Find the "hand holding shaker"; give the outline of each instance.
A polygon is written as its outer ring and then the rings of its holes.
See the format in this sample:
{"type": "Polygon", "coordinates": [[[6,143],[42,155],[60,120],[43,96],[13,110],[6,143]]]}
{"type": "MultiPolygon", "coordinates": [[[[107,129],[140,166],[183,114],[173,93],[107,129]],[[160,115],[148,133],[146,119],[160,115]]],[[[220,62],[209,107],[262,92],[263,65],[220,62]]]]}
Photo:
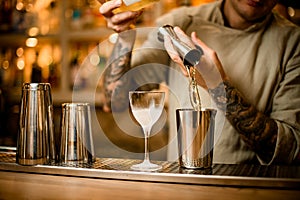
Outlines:
{"type": "Polygon", "coordinates": [[[56,154],[55,153],[53,115],[53,109],[51,93],[51,87],[49,83],[24,83],[22,89],[22,94],[20,115],[19,126],[19,133],[18,137],[17,146],[16,163],[23,165],[27,165],[48,164],[55,161],[56,154]]]}
{"type": "Polygon", "coordinates": [[[177,109],[176,112],[177,134],[178,140],[179,166],[190,169],[200,169],[212,167],[214,140],[214,134],[215,118],[216,110],[210,109],[197,110],[193,109],[177,109]]]}
{"type": "Polygon", "coordinates": [[[61,134],[61,141],[59,157],[61,164],[88,164],[93,162],[95,158],[94,157],[94,150],[92,134],[91,122],[90,105],[87,103],[62,103],[61,134]]]}

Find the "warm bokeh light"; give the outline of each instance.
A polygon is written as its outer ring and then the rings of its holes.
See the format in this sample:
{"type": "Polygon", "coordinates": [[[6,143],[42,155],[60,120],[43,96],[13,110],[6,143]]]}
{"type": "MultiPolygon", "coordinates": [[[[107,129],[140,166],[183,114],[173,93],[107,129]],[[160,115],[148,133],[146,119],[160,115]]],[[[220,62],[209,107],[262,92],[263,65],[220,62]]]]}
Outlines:
{"type": "Polygon", "coordinates": [[[90,56],[89,60],[91,64],[95,66],[99,64],[100,60],[99,56],[95,54],[94,54],[90,56]]]}
{"type": "Polygon", "coordinates": [[[7,69],[9,68],[9,62],[10,61],[6,60],[4,62],[3,60],[2,67],[2,68],[6,70],[7,69]]]}
{"type": "Polygon", "coordinates": [[[109,41],[113,44],[115,44],[117,40],[118,36],[118,34],[116,33],[114,33],[109,36],[109,41]]]}
{"type": "Polygon", "coordinates": [[[28,31],[28,35],[32,37],[37,36],[39,33],[39,28],[37,27],[31,27],[28,31]]]}
{"type": "Polygon", "coordinates": [[[28,3],[26,6],[26,11],[28,12],[32,12],[34,9],[34,5],[32,3],[28,3]]]}
{"type": "Polygon", "coordinates": [[[16,9],[20,11],[21,10],[24,8],[24,4],[22,2],[18,2],[16,5],[16,9]]]}
{"type": "Polygon", "coordinates": [[[26,41],[26,46],[29,47],[35,47],[38,43],[38,42],[37,38],[28,38],[26,41]]]}
{"type": "Polygon", "coordinates": [[[295,15],[295,11],[292,7],[288,7],[287,9],[288,11],[288,15],[289,13],[290,17],[294,17],[295,15]]]}
{"type": "Polygon", "coordinates": [[[16,51],[16,55],[19,57],[23,56],[24,52],[24,49],[21,47],[19,47],[16,51]]]}
{"type": "Polygon", "coordinates": [[[17,60],[17,67],[19,70],[23,70],[25,66],[25,62],[24,59],[21,58],[17,60]]]}

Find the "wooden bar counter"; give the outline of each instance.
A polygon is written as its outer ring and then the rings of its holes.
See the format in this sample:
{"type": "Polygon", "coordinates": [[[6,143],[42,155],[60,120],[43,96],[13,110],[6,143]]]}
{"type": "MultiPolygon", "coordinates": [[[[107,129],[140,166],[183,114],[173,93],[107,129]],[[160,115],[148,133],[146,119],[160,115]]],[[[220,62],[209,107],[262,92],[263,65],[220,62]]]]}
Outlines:
{"type": "Polygon", "coordinates": [[[134,200],[147,199],[151,200],[156,199],[210,199],[222,199],[226,200],[239,199],[273,199],[300,199],[300,166],[272,166],[250,165],[236,165],[214,164],[211,169],[199,170],[189,170],[180,168],[176,162],[158,161],[155,163],[162,164],[163,170],[156,172],[139,172],[131,170],[130,166],[141,161],[138,160],[103,158],[99,158],[92,164],[65,166],[57,164],[50,165],[22,166],[15,163],[15,152],[0,152],[0,199],[97,199],[106,200],[127,199],[134,200]]]}

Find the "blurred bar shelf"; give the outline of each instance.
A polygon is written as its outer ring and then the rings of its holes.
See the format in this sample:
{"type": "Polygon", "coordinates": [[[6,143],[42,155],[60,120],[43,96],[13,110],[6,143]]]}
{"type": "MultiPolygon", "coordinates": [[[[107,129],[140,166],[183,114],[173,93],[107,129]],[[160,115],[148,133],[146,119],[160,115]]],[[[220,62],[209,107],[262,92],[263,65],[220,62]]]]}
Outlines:
{"type": "Polygon", "coordinates": [[[0,148],[0,171],[5,172],[11,172],[37,174],[62,176],[86,178],[101,179],[119,180],[160,183],[183,184],[208,186],[260,188],[270,189],[289,190],[300,191],[300,166],[278,166],[272,165],[268,166],[258,165],[249,165],[243,164],[239,165],[219,164],[214,164],[211,169],[195,170],[191,170],[180,168],[177,162],[159,161],[154,162],[163,166],[163,169],[157,172],[140,172],[131,170],[129,166],[142,162],[139,160],[108,158],[96,158],[96,161],[92,164],[62,165],[58,164],[48,165],[24,166],[16,164],[15,157],[15,149],[11,148],[4,150],[0,148]]]}
{"type": "Polygon", "coordinates": [[[55,42],[59,42],[60,36],[57,34],[49,34],[43,35],[29,36],[28,34],[24,33],[0,33],[1,46],[4,45],[14,46],[13,45],[19,46],[25,44],[26,39],[30,38],[31,37],[37,38],[39,40],[43,42],[53,43],[55,42]]]}

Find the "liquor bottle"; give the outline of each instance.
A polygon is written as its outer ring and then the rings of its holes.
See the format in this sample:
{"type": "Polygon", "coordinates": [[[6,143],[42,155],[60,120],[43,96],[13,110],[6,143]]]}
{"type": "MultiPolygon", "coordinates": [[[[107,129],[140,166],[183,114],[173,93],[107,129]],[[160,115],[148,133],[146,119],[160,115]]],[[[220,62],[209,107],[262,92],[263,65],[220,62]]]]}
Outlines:
{"type": "Polygon", "coordinates": [[[59,84],[57,67],[57,63],[54,62],[56,61],[52,61],[49,65],[48,68],[49,66],[49,74],[48,81],[46,81],[50,83],[52,88],[56,88],[59,84]]]}
{"type": "MultiPolygon", "coordinates": [[[[158,0],[122,0],[122,5],[118,8],[116,8],[113,12],[114,14],[126,11],[137,11],[148,6],[153,3],[158,2],[160,1],[158,0]]],[[[100,3],[102,3],[106,2],[106,0],[99,0],[100,3]]]]}
{"type": "Polygon", "coordinates": [[[40,66],[38,64],[38,60],[37,62],[39,54],[36,50],[36,57],[35,61],[32,65],[31,81],[33,83],[41,83],[42,81],[42,70],[40,66]]]}

